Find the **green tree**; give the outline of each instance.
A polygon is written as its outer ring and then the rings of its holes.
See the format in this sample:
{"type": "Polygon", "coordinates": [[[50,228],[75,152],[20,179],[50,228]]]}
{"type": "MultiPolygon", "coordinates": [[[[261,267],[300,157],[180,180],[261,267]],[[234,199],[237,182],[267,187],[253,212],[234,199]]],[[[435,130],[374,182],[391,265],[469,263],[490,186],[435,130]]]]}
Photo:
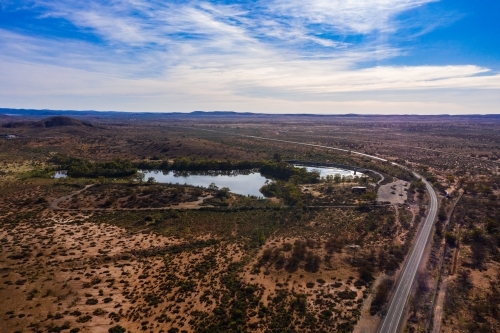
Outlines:
{"type": "Polygon", "coordinates": [[[311,253],[313,252],[309,252],[306,254],[305,261],[306,262],[304,267],[306,271],[312,272],[314,273],[318,271],[320,266],[321,260],[321,259],[318,255],[311,253]]]}
{"type": "Polygon", "coordinates": [[[141,185],[144,182],[146,175],[144,172],[138,172],[135,178],[141,185]]]}
{"type": "Polygon", "coordinates": [[[126,331],[126,329],[119,325],[117,325],[113,327],[108,330],[109,333],[125,333],[126,331]]]}
{"type": "Polygon", "coordinates": [[[449,232],[448,231],[445,235],[445,239],[447,244],[452,247],[455,247],[457,242],[457,238],[453,233],[449,232]]]}

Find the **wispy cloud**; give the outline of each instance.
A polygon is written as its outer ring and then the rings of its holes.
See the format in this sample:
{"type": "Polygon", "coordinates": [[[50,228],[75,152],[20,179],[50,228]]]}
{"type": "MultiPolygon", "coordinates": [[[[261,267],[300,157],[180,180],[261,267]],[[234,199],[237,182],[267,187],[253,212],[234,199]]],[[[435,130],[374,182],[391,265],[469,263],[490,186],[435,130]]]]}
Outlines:
{"type": "Polygon", "coordinates": [[[398,28],[396,19],[398,15],[404,12],[437,0],[313,0],[305,2],[303,1],[274,0],[269,3],[270,10],[275,13],[282,13],[286,18],[292,17],[300,21],[302,25],[313,24],[321,24],[343,34],[366,34],[376,32],[393,32],[398,28]]]}
{"type": "MultiPolygon", "coordinates": [[[[67,102],[71,97],[77,100],[87,97],[100,102],[103,108],[112,102],[124,109],[153,109],[151,100],[157,108],[170,110],[174,107],[204,109],[203,104],[219,109],[259,107],[271,111],[275,108],[290,108],[290,103],[332,105],[336,103],[353,103],[361,107],[363,96],[356,102],[344,101],[354,94],[400,91],[411,99],[412,93],[432,90],[469,89],[493,90],[500,89],[500,76],[487,68],[474,65],[436,66],[366,66],[374,60],[391,59],[406,51],[389,42],[388,36],[399,34],[406,28],[399,19],[400,15],[436,0],[313,0],[306,2],[295,0],[264,0],[248,2],[129,0],[100,1],[50,0],[7,3],[3,10],[29,10],[37,13],[36,24],[43,25],[44,20],[53,19],[71,23],[80,33],[96,36],[97,40],[90,41],[63,35],[34,35],[27,31],[0,30],[0,97],[13,101],[18,96],[26,96],[46,103],[48,96],[67,102]],[[122,96],[127,104],[118,103],[116,96],[122,96]],[[355,43],[352,36],[364,36],[355,43]],[[163,99],[177,102],[162,103],[163,99]]],[[[385,98],[371,105],[387,106],[397,102],[385,98]]],[[[435,94],[430,94],[432,103],[445,102],[435,94]]],[[[422,103],[409,100],[407,104],[417,109],[422,103]]],[[[430,28],[422,25],[422,31],[430,28]]]]}

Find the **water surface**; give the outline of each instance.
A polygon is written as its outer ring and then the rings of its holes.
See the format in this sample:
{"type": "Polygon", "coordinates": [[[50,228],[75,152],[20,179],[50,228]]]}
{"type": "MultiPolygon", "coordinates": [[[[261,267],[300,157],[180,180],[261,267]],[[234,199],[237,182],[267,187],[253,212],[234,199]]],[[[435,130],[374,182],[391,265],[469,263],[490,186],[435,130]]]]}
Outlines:
{"type": "Polygon", "coordinates": [[[186,184],[194,186],[200,186],[207,187],[214,183],[218,188],[227,187],[234,193],[244,195],[250,195],[263,197],[263,194],[258,190],[264,185],[267,180],[271,181],[272,180],[263,176],[258,172],[225,172],[221,173],[212,171],[204,173],[194,172],[180,172],[172,171],[168,172],[156,171],[151,171],[141,170],[146,174],[145,181],[152,176],[158,183],[173,183],[186,184]]]}
{"type": "MultiPolygon", "coordinates": [[[[195,186],[209,187],[213,183],[219,188],[227,187],[234,193],[247,196],[247,195],[263,197],[263,194],[258,190],[267,182],[272,181],[272,178],[267,178],[256,171],[252,170],[216,171],[193,172],[181,171],[141,170],[138,171],[145,173],[145,181],[152,177],[156,182],[161,183],[185,184],[195,186]]],[[[357,172],[355,176],[353,171],[335,168],[302,166],[303,165],[294,165],[298,167],[304,167],[309,171],[315,170],[320,172],[320,176],[324,178],[328,175],[334,175],[338,174],[345,177],[350,176],[357,177],[363,174],[357,172]]],[[[57,171],[53,177],[57,179],[67,177],[67,171],[57,171]]]]}
{"type": "Polygon", "coordinates": [[[359,177],[363,175],[362,173],[349,170],[342,169],[331,167],[314,167],[295,164],[294,165],[295,167],[306,168],[306,170],[310,172],[313,171],[319,171],[320,173],[320,177],[324,178],[328,175],[335,176],[337,173],[338,175],[347,177],[350,176],[355,177],[359,177]]]}
{"type": "Polygon", "coordinates": [[[66,178],[67,176],[67,171],[65,170],[59,170],[61,171],[56,171],[54,175],[53,174],[53,178],[57,179],[62,178],[66,178]]]}

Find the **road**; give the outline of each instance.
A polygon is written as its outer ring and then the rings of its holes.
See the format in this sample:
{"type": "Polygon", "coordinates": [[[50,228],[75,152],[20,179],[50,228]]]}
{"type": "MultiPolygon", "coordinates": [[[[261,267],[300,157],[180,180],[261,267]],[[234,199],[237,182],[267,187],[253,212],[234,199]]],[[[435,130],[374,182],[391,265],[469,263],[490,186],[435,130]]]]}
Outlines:
{"type": "Polygon", "coordinates": [[[437,196],[431,185],[419,175],[414,172],[415,177],[420,177],[425,184],[427,190],[430,196],[430,205],[428,213],[424,223],[419,233],[408,257],[405,265],[400,273],[396,286],[395,291],[391,299],[387,313],[378,331],[381,333],[394,333],[399,332],[405,313],[405,306],[409,297],[417,271],[420,266],[427,243],[432,231],[434,221],[437,215],[438,203],[437,196]]]}
{"type": "MultiPolygon", "coordinates": [[[[394,333],[399,332],[405,313],[405,306],[409,297],[417,271],[420,266],[427,243],[432,231],[434,221],[437,215],[438,203],[437,196],[432,187],[424,178],[413,171],[414,176],[423,180],[430,197],[430,206],[425,221],[418,234],[409,255],[397,281],[395,287],[395,291],[390,301],[388,311],[381,325],[377,331],[381,333],[394,333]]],[[[384,162],[388,162],[387,160],[379,157],[362,153],[339,148],[325,146],[263,137],[238,134],[194,127],[186,127],[186,129],[206,131],[261,140],[280,142],[308,146],[340,151],[358,155],[384,162]]],[[[390,162],[395,166],[408,169],[401,165],[390,162]]]]}
{"type": "Polygon", "coordinates": [[[198,130],[217,133],[243,137],[259,140],[272,141],[286,143],[322,148],[330,150],[335,150],[353,154],[362,156],[381,161],[387,162],[387,160],[376,156],[370,155],[363,153],[349,150],[340,148],[326,146],[306,143],[277,139],[263,137],[247,135],[240,134],[221,131],[207,129],[196,127],[183,127],[179,126],[179,128],[183,128],[191,130],[198,130]]]}
{"type": "Polygon", "coordinates": [[[63,196],[54,200],[53,201],[49,206],[50,209],[55,210],[60,210],[59,205],[62,201],[69,199],[78,194],[82,192],[95,185],[96,184],[92,184],[90,185],[86,185],[85,187],[70,194],[65,196],[63,196]]]}

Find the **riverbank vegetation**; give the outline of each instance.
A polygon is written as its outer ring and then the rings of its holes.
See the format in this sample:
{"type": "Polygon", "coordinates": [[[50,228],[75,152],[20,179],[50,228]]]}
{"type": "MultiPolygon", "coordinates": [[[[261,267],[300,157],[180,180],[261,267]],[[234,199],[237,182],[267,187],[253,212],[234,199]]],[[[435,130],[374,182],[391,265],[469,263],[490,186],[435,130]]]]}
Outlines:
{"type": "Polygon", "coordinates": [[[319,173],[315,172],[309,172],[304,168],[295,167],[285,162],[279,162],[267,160],[257,161],[240,161],[220,160],[192,159],[184,157],[177,158],[172,161],[165,160],[161,161],[145,161],[133,162],[129,160],[118,159],[107,162],[94,162],[74,157],[59,154],[52,157],[49,162],[56,165],[59,170],[67,170],[68,176],[75,177],[91,177],[96,178],[100,176],[109,177],[124,177],[132,175],[136,173],[138,169],[147,170],[176,171],[222,171],[245,170],[258,169],[262,174],[282,180],[289,180],[292,178],[295,183],[316,183],[319,179],[319,173]]]}
{"type": "Polygon", "coordinates": [[[137,173],[137,167],[133,165],[131,161],[119,159],[107,162],[93,162],[79,158],[72,157],[61,155],[57,155],[51,158],[50,162],[56,164],[60,170],[67,170],[67,176],[78,178],[87,177],[96,178],[100,176],[105,177],[124,177],[131,176],[137,173]]]}

